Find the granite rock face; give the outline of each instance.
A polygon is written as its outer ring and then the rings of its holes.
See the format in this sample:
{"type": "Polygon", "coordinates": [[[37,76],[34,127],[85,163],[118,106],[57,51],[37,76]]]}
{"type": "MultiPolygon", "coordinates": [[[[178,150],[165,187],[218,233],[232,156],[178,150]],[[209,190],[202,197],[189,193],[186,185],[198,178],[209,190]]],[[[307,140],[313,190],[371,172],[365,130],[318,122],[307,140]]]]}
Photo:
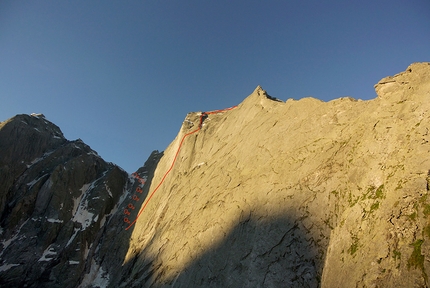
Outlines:
{"type": "Polygon", "coordinates": [[[82,141],[67,141],[57,127],[40,115],[19,115],[0,124],[0,285],[24,287],[428,287],[430,268],[430,142],[430,63],[414,63],[404,72],[381,80],[375,87],[377,98],[365,102],[346,97],[326,102],[311,98],[283,102],[268,95],[260,86],[235,109],[208,114],[188,113],[177,137],[163,153],[154,152],[142,168],[130,175],[113,164],[104,161],[82,141]]]}

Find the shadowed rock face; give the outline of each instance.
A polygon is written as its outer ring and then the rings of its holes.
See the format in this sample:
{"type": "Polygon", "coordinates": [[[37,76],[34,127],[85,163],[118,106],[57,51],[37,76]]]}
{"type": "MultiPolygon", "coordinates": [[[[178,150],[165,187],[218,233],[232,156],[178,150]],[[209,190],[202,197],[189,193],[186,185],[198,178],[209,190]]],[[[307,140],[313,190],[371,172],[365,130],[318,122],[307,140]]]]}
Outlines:
{"type": "Polygon", "coordinates": [[[311,98],[283,102],[268,95],[260,86],[236,108],[205,117],[201,130],[183,138],[199,126],[201,113],[189,113],[177,137],[163,153],[154,152],[135,177],[104,161],[82,141],[66,141],[57,127],[41,116],[19,115],[0,124],[0,211],[2,232],[0,240],[0,285],[38,287],[274,287],[428,287],[430,244],[429,154],[430,104],[430,63],[414,63],[404,72],[381,80],[375,87],[378,97],[368,101],[345,98],[324,102],[311,98]],[[127,219],[134,220],[145,198],[161,183],[165,179],[131,229],[125,231],[124,210],[128,209],[127,219]],[[142,188],[138,201],[133,200],[138,187],[142,188]],[[176,161],[170,173],[166,176],[176,156],[176,161]]]}
{"type": "MultiPolygon", "coordinates": [[[[124,224],[122,212],[129,193],[137,184],[126,172],[111,163],[107,163],[80,140],[67,142],[59,128],[41,116],[19,115],[0,124],[0,209],[1,232],[0,239],[0,286],[47,287],[75,287],[82,282],[94,282],[107,283],[108,277],[103,269],[120,266],[128,247],[129,235],[122,232],[124,224]],[[106,249],[111,249],[108,253],[114,253],[113,257],[106,256],[106,249]],[[103,262],[104,258],[109,259],[109,264],[103,262]],[[106,241],[106,237],[110,237],[110,241],[106,241]]],[[[159,154],[154,152],[148,161],[154,168],[159,154]]],[[[139,171],[142,176],[151,172],[144,166],[139,171]]]]}

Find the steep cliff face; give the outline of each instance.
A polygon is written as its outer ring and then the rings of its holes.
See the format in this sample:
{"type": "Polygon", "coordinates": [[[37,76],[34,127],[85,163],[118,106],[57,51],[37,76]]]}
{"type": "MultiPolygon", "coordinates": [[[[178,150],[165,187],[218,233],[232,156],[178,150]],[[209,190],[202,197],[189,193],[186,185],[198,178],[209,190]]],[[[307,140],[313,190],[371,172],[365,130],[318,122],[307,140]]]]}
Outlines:
{"type": "Polygon", "coordinates": [[[345,98],[324,102],[311,98],[283,102],[269,96],[260,86],[236,108],[217,112],[188,114],[177,137],[163,153],[154,152],[142,168],[130,176],[112,163],[107,163],[81,141],[67,141],[58,128],[41,116],[20,115],[0,124],[0,285],[38,287],[297,287],[428,287],[430,247],[429,151],[430,107],[430,63],[414,63],[404,72],[381,80],[375,87],[378,97],[370,102],[345,98]]]}
{"type": "MultiPolygon", "coordinates": [[[[370,102],[344,98],[325,103],[311,98],[282,102],[274,101],[259,87],[234,110],[208,116],[199,132],[187,137],[174,168],[137,221],[126,260],[135,263],[131,278],[124,280],[124,287],[141,282],[154,286],[172,285],[180,287],[200,286],[237,287],[288,287],[292,286],[315,287],[419,287],[428,285],[430,234],[430,202],[428,198],[430,159],[429,129],[430,63],[418,63],[410,66],[405,72],[382,80],[375,86],[378,97],[370,102]]],[[[153,183],[159,183],[174,157],[183,136],[198,125],[199,113],[190,113],[178,136],[167,149],[157,168],[153,183]]]]}

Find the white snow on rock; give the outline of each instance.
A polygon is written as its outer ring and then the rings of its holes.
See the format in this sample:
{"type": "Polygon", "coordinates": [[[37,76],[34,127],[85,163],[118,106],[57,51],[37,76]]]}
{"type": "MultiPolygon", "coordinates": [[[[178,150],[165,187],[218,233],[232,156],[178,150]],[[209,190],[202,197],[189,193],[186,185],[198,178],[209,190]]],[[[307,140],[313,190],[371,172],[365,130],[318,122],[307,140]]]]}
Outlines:
{"type": "Polygon", "coordinates": [[[80,190],[81,192],[80,196],[74,200],[74,205],[72,213],[74,215],[71,221],[77,222],[82,224],[82,230],[83,230],[90,226],[92,222],[96,222],[98,218],[96,219],[94,218],[95,214],[88,211],[88,199],[86,199],[98,180],[105,175],[107,171],[102,174],[102,176],[91,183],[84,184],[80,190]]]}
{"type": "Polygon", "coordinates": [[[136,180],[136,179],[132,174],[128,174],[128,180],[132,186],[133,184],[134,186],[134,184],[136,180]]]}
{"type": "Polygon", "coordinates": [[[21,239],[23,238],[21,235],[21,238],[19,236],[21,228],[30,220],[28,218],[20,227],[17,231],[13,237],[7,240],[3,240],[1,243],[3,245],[2,250],[0,254],[0,258],[4,252],[5,252],[7,247],[13,242],[19,239],[21,239]]]}
{"type": "Polygon", "coordinates": [[[110,197],[113,198],[113,196],[109,186],[105,183],[105,187],[110,197]]]}
{"type": "Polygon", "coordinates": [[[35,117],[39,118],[40,117],[45,118],[44,114],[40,113],[32,113],[29,115],[35,117]]]}
{"type": "Polygon", "coordinates": [[[69,265],[78,265],[79,263],[79,261],[76,261],[70,260],[68,261],[69,265]]]}
{"type": "Polygon", "coordinates": [[[47,156],[51,155],[54,151],[49,151],[51,152],[47,152],[42,155],[42,157],[37,158],[33,160],[32,160],[30,164],[27,164],[27,168],[29,168],[33,165],[41,161],[47,157],[47,156]]]}
{"type": "Polygon", "coordinates": [[[6,248],[13,242],[18,239],[19,233],[19,232],[17,233],[11,238],[7,240],[3,240],[1,243],[3,246],[2,252],[0,254],[0,258],[5,250],[6,252],[6,248]]]}
{"type": "Polygon", "coordinates": [[[13,267],[21,265],[19,264],[8,264],[6,263],[1,266],[0,267],[0,272],[6,271],[13,267]]]}
{"type": "MultiPolygon", "coordinates": [[[[45,218],[47,222],[54,223],[62,223],[65,221],[58,219],[49,218],[43,217],[45,218]]],[[[34,221],[41,221],[42,219],[42,217],[38,216],[40,217],[32,217],[31,220],[34,221]]]]}
{"type": "Polygon", "coordinates": [[[49,174],[45,174],[40,177],[31,181],[32,182],[27,183],[27,186],[31,186],[29,188],[30,190],[32,187],[33,186],[41,180],[39,179],[41,179],[47,175],[49,174]]]}
{"type": "Polygon", "coordinates": [[[51,223],[63,223],[63,220],[57,219],[48,218],[47,221],[51,223]]]}
{"type": "Polygon", "coordinates": [[[86,154],[88,155],[92,155],[97,157],[100,158],[100,157],[95,151],[92,150],[86,154]]]}
{"type": "Polygon", "coordinates": [[[49,261],[53,259],[54,258],[49,256],[53,256],[57,254],[57,252],[55,252],[53,248],[49,246],[44,252],[40,259],[39,258],[38,262],[47,261],[49,261]],[[49,257],[51,258],[46,258],[49,257]]]}
{"type": "Polygon", "coordinates": [[[77,287],[96,287],[103,288],[108,286],[109,282],[109,274],[99,265],[93,259],[91,263],[91,268],[89,273],[85,274],[84,278],[81,284],[77,287]]]}
{"type": "Polygon", "coordinates": [[[81,200],[88,189],[91,185],[91,183],[87,183],[89,184],[85,184],[80,188],[82,189],[79,189],[81,192],[78,198],[75,198],[73,199],[74,203],[72,213],[73,216],[77,211],[79,207],[81,200]]]}
{"type": "Polygon", "coordinates": [[[6,249],[10,244],[11,243],[17,240],[19,235],[18,236],[19,232],[14,235],[13,236],[13,237],[7,240],[4,240],[0,243],[3,245],[3,249],[1,253],[0,254],[0,258],[1,256],[6,249]]]}
{"type": "Polygon", "coordinates": [[[78,228],[74,228],[74,233],[71,237],[67,243],[65,247],[67,247],[72,243],[76,236],[79,231],[80,231],[82,230],[78,228]]]}
{"type": "Polygon", "coordinates": [[[72,219],[72,221],[76,222],[81,223],[82,227],[82,231],[83,230],[90,226],[94,219],[95,214],[88,211],[88,200],[85,200],[84,202],[79,205],[78,209],[72,219]]]}

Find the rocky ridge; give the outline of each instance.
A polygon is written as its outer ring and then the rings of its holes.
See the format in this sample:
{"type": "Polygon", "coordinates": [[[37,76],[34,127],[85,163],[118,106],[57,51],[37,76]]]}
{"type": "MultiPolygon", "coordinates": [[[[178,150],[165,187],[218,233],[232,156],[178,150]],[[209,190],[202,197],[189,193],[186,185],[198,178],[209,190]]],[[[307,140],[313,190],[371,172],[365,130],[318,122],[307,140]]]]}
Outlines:
{"type": "MultiPolygon", "coordinates": [[[[128,242],[127,234],[119,233],[123,231],[123,203],[137,184],[134,178],[114,164],[105,162],[98,154],[80,140],[72,141],[66,140],[58,127],[40,115],[18,115],[0,124],[0,219],[1,223],[0,244],[0,286],[19,287],[76,287],[83,283],[100,283],[103,287],[110,278],[99,264],[106,258],[112,266],[121,265],[121,250],[127,250],[128,242]],[[98,262],[94,260],[96,253],[98,262]],[[115,255],[110,255],[113,250],[115,255]]],[[[148,165],[154,167],[159,155],[155,151],[144,166],[138,171],[143,175],[149,175],[148,165]]]]}
{"type": "Polygon", "coordinates": [[[430,175],[429,141],[430,115],[430,63],[413,63],[404,72],[383,79],[374,86],[378,97],[365,102],[347,97],[325,102],[310,98],[283,102],[269,96],[260,86],[235,109],[205,116],[201,130],[185,139],[171,172],[165,177],[185,135],[199,126],[201,112],[188,114],[177,137],[163,153],[154,152],[137,174],[129,175],[112,163],[107,163],[81,141],[67,141],[57,127],[41,116],[19,115],[0,124],[0,220],[2,231],[0,238],[0,285],[33,287],[309,287],[428,287],[430,247],[430,175]],[[131,229],[125,231],[126,221],[135,219],[146,195],[162,182],[166,178],[131,229]],[[140,189],[139,200],[132,200],[140,189]]]}

